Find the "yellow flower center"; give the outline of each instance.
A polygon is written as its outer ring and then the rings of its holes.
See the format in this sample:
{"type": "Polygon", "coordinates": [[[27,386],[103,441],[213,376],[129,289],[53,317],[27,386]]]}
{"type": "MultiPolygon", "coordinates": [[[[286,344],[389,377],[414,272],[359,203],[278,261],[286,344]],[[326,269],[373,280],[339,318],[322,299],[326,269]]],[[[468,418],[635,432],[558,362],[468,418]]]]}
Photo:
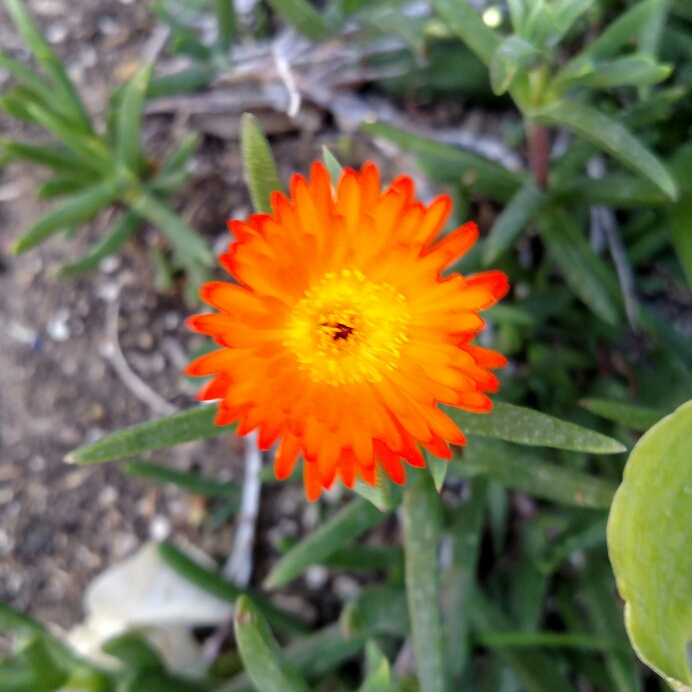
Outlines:
{"type": "Polygon", "coordinates": [[[295,353],[301,368],[308,371],[313,382],[324,382],[332,385],[380,381],[384,370],[395,369],[402,345],[407,339],[407,328],[410,318],[405,298],[387,283],[377,284],[368,280],[363,273],[355,269],[342,269],[339,273],[333,272],[325,274],[320,281],[306,292],[304,297],[297,303],[287,323],[285,345],[295,353]]]}

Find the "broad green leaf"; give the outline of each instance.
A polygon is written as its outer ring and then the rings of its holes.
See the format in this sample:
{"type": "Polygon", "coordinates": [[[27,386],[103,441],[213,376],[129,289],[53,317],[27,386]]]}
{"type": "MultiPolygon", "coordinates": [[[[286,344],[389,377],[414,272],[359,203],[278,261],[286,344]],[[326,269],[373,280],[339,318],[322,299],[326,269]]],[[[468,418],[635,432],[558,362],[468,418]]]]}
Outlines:
{"type": "MultiPolygon", "coordinates": [[[[384,137],[405,149],[420,155],[434,157],[459,167],[459,178],[468,182],[469,189],[489,196],[493,199],[503,202],[507,201],[521,188],[525,181],[524,175],[510,171],[495,163],[456,147],[439,143],[435,141],[380,122],[363,124],[361,128],[365,133],[375,137],[384,137]]],[[[469,12],[474,13],[469,6],[469,12]]]]}
{"type": "Polygon", "coordinates": [[[482,415],[470,413],[448,406],[442,407],[445,411],[464,432],[526,445],[552,447],[574,451],[579,451],[603,454],[623,453],[627,449],[619,442],[602,434],[531,409],[502,402],[495,402],[492,413],[482,415]]]}
{"type": "Polygon", "coordinates": [[[94,187],[70,197],[62,206],[47,214],[37,222],[22,236],[17,240],[14,246],[14,251],[17,255],[42,242],[58,231],[68,226],[82,223],[92,218],[105,207],[108,206],[116,200],[121,190],[121,186],[117,180],[108,179],[94,187]]]}
{"type": "Polygon", "coordinates": [[[150,63],[141,68],[126,86],[118,114],[117,129],[117,160],[124,167],[134,172],[139,168],[141,156],[140,143],[144,98],[153,72],[154,64],[150,63]]]}
{"type": "Polygon", "coordinates": [[[192,229],[163,201],[142,189],[127,201],[131,209],[139,215],[157,226],[166,236],[175,250],[177,257],[188,271],[191,265],[200,264],[207,266],[212,266],[214,262],[213,256],[201,237],[192,229]]]}
{"type": "MultiPolygon", "coordinates": [[[[295,640],[284,649],[285,658],[309,681],[317,680],[357,654],[364,644],[365,637],[359,635],[352,638],[346,638],[342,632],[339,623],[326,627],[314,633],[295,640]]],[[[216,692],[257,692],[246,672],[242,673],[227,683],[216,688],[216,692]]]]}
{"type": "Polygon", "coordinates": [[[531,117],[540,123],[566,128],[589,140],[614,157],[626,166],[657,185],[674,201],[677,196],[677,185],[660,160],[623,126],[594,108],[575,101],[559,99],[532,112],[531,117]]]}
{"type": "Polygon", "coordinates": [[[234,621],[235,625],[235,636],[244,665],[257,689],[263,692],[310,692],[310,688],[298,670],[288,662],[273,636],[265,619],[249,598],[242,595],[236,602],[234,621]]]}
{"type": "Polygon", "coordinates": [[[197,473],[180,471],[168,468],[161,465],[145,462],[130,462],[123,465],[123,469],[127,474],[141,477],[161,483],[170,483],[189,493],[210,497],[220,497],[224,498],[240,496],[241,488],[237,483],[231,481],[225,482],[218,481],[211,478],[201,476],[197,473]]]}
{"type": "Polygon", "coordinates": [[[473,438],[471,437],[461,459],[450,462],[449,474],[453,477],[467,477],[479,474],[486,475],[508,487],[528,493],[540,498],[571,506],[599,508],[609,508],[618,486],[608,481],[545,461],[537,457],[521,454],[499,443],[473,438]]]}
{"type": "Polygon", "coordinates": [[[521,234],[534,213],[545,197],[545,193],[537,187],[533,182],[529,181],[517,192],[496,220],[490,233],[485,242],[483,257],[484,264],[487,266],[503,253],[511,247],[521,234]]]}
{"type": "Polygon", "coordinates": [[[462,689],[462,685],[470,657],[469,634],[469,606],[477,568],[478,556],[484,523],[487,494],[487,481],[482,478],[473,478],[469,485],[470,496],[452,510],[450,524],[443,531],[443,541],[447,541],[451,550],[450,564],[441,570],[440,581],[441,608],[444,616],[443,625],[447,671],[450,688],[454,690],[462,689]]]}
{"type": "Polygon", "coordinates": [[[417,675],[421,692],[444,692],[446,687],[444,659],[444,642],[440,609],[439,560],[441,505],[429,474],[419,471],[412,478],[403,493],[403,519],[406,589],[411,624],[417,675]]]}
{"type": "Polygon", "coordinates": [[[217,47],[219,52],[226,54],[229,50],[236,34],[236,25],[234,8],[232,0],[216,0],[216,14],[218,31],[217,40],[217,47]]]}
{"type": "Polygon", "coordinates": [[[318,41],[326,39],[331,33],[323,17],[308,0],[269,0],[270,5],[286,22],[300,33],[313,40],[318,41]]]}
{"type": "MultiPolygon", "coordinates": [[[[517,650],[513,648],[500,648],[499,652],[516,673],[527,692],[577,692],[550,659],[540,652],[517,650]]],[[[471,599],[471,615],[474,627],[479,636],[483,636],[491,633],[496,634],[513,631],[505,618],[487,598],[483,593],[476,589],[471,599]]]]}
{"type": "Polygon", "coordinates": [[[153,670],[164,671],[165,667],[157,651],[143,638],[139,635],[134,633],[126,633],[108,640],[102,647],[104,652],[118,659],[134,670],[153,670]]]}
{"type": "Polygon", "coordinates": [[[542,54],[533,44],[518,36],[513,35],[505,39],[500,43],[492,57],[490,64],[490,79],[493,92],[499,96],[507,92],[518,73],[535,68],[541,60],[542,54]]]}
{"type": "Polygon", "coordinates": [[[17,28],[38,61],[55,84],[58,93],[53,97],[59,99],[63,107],[68,109],[74,121],[86,131],[93,132],[90,119],[82,102],[77,93],[62,64],[41,35],[26,9],[23,0],[4,0],[6,8],[17,28]]]}
{"type": "Polygon", "coordinates": [[[579,401],[580,405],[595,414],[614,422],[637,431],[646,431],[664,417],[666,413],[658,410],[640,406],[611,401],[603,399],[587,398],[579,401]]]}
{"type": "Polygon", "coordinates": [[[304,633],[307,628],[300,619],[280,609],[265,597],[258,593],[239,588],[233,583],[224,578],[220,572],[204,568],[169,543],[164,542],[158,545],[159,555],[164,562],[186,579],[200,588],[214,595],[223,600],[234,603],[242,594],[250,596],[257,607],[272,625],[285,632],[296,634],[304,633]]]}
{"type": "Polygon", "coordinates": [[[406,593],[403,588],[376,586],[366,588],[344,606],[340,618],[340,625],[346,637],[389,635],[402,638],[410,635],[410,624],[406,593]]]}
{"type": "Polygon", "coordinates": [[[625,620],[628,634],[639,657],[663,677],[675,689],[681,692],[692,689],[692,674],[689,664],[689,645],[692,629],[692,552],[689,548],[692,519],[691,485],[692,471],[692,402],[687,402],[644,434],[632,451],[626,466],[622,483],[613,502],[608,525],[608,543],[610,559],[617,581],[618,590],[625,602],[625,620]]]}
{"type": "Polygon", "coordinates": [[[57,278],[64,278],[78,276],[95,270],[103,259],[116,253],[136,232],[143,221],[133,212],[126,212],[116,223],[104,237],[92,246],[85,255],[75,262],[63,265],[57,272],[57,278]]]}
{"type": "Polygon", "coordinates": [[[338,184],[344,168],[341,165],[328,148],[324,144],[322,147],[322,155],[324,163],[329,173],[332,184],[335,188],[338,184]]]}
{"type": "Polygon", "coordinates": [[[69,453],[64,459],[69,463],[86,464],[97,463],[135,455],[150,450],[166,448],[195,440],[234,432],[236,425],[218,426],[213,423],[216,412],[216,405],[194,407],[160,419],[122,429],[110,434],[91,444],[85,445],[69,453]]]}
{"type": "Polygon", "coordinates": [[[296,578],[308,567],[323,560],[383,520],[387,515],[372,505],[369,501],[362,499],[355,499],[312,534],[300,542],[284,556],[274,567],[264,582],[265,588],[276,588],[284,585],[296,578]]]}
{"type": "Polygon", "coordinates": [[[595,314],[609,324],[616,325],[620,320],[621,309],[618,299],[618,289],[614,281],[614,277],[601,258],[594,253],[580,229],[563,208],[552,207],[544,209],[537,220],[541,235],[559,266],[569,287],[595,314]]]}
{"type": "Polygon", "coordinates": [[[434,9],[452,31],[458,35],[464,42],[486,65],[490,65],[492,58],[500,43],[501,39],[498,34],[485,24],[480,16],[468,3],[457,0],[433,0],[432,4],[434,9]]]}
{"type": "Polygon", "coordinates": [[[251,196],[255,212],[272,214],[272,210],[270,201],[271,193],[275,191],[283,191],[283,187],[279,178],[274,158],[268,142],[255,116],[245,112],[241,117],[240,130],[240,139],[245,177],[251,196]]]}

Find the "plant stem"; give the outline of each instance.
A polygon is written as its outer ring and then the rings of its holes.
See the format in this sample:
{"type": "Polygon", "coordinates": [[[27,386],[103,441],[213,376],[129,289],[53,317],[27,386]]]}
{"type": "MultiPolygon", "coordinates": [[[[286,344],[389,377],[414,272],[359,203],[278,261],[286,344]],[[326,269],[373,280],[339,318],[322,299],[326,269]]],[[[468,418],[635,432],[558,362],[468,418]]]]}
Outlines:
{"type": "Polygon", "coordinates": [[[548,178],[550,143],[550,138],[548,128],[526,119],[525,124],[529,154],[530,167],[535,181],[540,190],[546,190],[548,186],[548,178]]]}

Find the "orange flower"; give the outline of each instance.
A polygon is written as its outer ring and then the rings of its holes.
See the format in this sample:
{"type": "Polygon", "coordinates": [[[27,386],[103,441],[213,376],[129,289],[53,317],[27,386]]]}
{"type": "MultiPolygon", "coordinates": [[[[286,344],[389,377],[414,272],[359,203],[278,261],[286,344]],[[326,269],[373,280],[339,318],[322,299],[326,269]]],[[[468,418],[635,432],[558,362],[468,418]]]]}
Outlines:
{"type": "Polygon", "coordinates": [[[414,467],[425,466],[419,445],[443,459],[452,457],[447,443],[464,445],[464,434],[438,406],[439,402],[482,414],[493,407],[485,392],[497,391],[498,379],[487,370],[507,364],[502,355],[469,343],[485,325],[476,312],[494,304],[509,290],[505,274],[493,270],[467,278],[455,273],[443,278],[440,273],[471,248],[479,234],[472,222],[437,240],[452,207],[448,196],[440,196],[427,207],[414,200],[414,184],[408,176],[400,176],[382,193],[377,166],[367,162],[358,173],[346,168],[334,193],[325,166],[314,162],[309,181],[296,174],[290,183],[290,200],[280,193],[272,194],[273,215],[255,214],[246,221],[228,223],[235,240],[219,261],[239,283],[210,282],[201,289],[201,299],[221,313],[196,315],[186,322],[195,331],[212,336],[222,348],[195,360],[187,368],[188,376],[215,376],[197,396],[203,400],[219,400],[216,424],[225,425],[238,420],[237,434],[244,435],[258,427],[260,448],[265,450],[281,439],[274,463],[277,479],[288,478],[302,453],[306,496],[313,501],[339,477],[350,488],[358,476],[374,486],[379,464],[396,484],[406,481],[402,458],[414,467]]]}

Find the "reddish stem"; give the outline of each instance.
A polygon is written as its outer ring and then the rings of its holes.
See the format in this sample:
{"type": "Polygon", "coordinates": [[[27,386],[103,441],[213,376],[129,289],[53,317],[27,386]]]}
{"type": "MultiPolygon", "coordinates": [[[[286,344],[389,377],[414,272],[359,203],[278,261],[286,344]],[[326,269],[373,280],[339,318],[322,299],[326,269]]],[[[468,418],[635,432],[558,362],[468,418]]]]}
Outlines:
{"type": "Polygon", "coordinates": [[[543,190],[547,190],[548,184],[549,155],[550,149],[550,138],[548,129],[544,126],[539,125],[529,122],[526,125],[530,167],[536,183],[539,188],[543,190]]]}

